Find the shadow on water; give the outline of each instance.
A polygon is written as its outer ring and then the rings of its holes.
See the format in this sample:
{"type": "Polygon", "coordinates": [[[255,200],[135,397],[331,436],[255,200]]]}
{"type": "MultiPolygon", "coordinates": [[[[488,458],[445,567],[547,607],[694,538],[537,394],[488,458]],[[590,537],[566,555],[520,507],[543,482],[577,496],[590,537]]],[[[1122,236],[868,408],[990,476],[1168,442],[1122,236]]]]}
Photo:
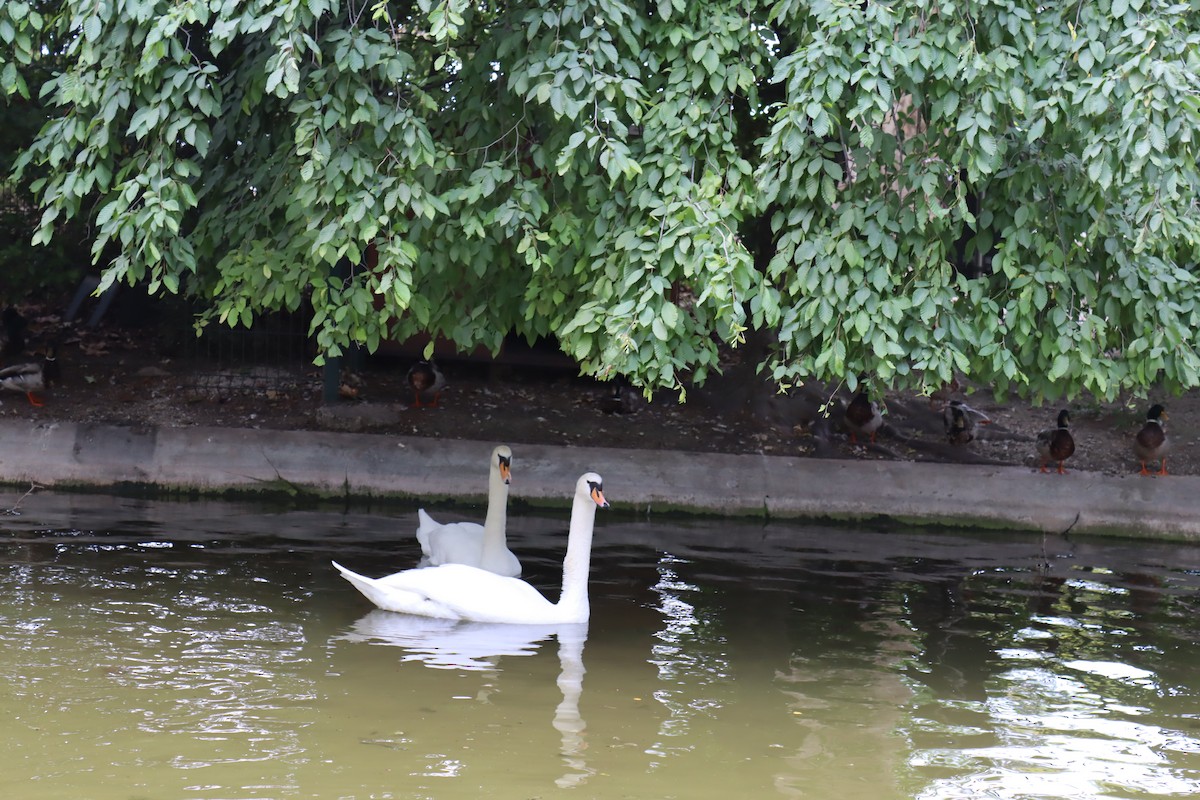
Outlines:
{"type": "MultiPolygon", "coordinates": [[[[518,626],[447,622],[374,611],[328,564],[332,557],[365,574],[383,575],[416,563],[415,515],[274,511],[213,501],[183,504],[45,494],[26,499],[21,515],[0,520],[0,670],[13,679],[0,699],[13,761],[0,775],[0,793],[30,800],[73,795],[95,798],[530,797],[567,789],[580,797],[795,797],[884,798],[1193,796],[1200,793],[1200,679],[1195,675],[1200,554],[1190,547],[971,533],[599,518],[593,563],[590,625],[518,626]]],[[[554,597],[560,577],[566,516],[510,518],[510,544],[521,553],[529,582],[554,597]]]]}

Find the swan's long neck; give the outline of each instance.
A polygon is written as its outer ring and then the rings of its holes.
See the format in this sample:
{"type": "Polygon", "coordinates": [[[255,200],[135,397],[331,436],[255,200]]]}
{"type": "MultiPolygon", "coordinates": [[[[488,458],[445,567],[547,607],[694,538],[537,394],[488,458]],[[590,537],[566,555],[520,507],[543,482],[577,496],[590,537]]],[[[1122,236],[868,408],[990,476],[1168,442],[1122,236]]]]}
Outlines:
{"type": "Polygon", "coordinates": [[[494,465],[490,473],[488,503],[484,525],[484,532],[481,556],[485,563],[490,559],[498,558],[507,551],[506,528],[506,515],[508,487],[498,469],[494,465]]]}
{"type": "Polygon", "coordinates": [[[590,567],[590,559],[594,522],[597,507],[595,501],[585,492],[577,492],[574,498],[569,530],[567,550],[564,562],[561,597],[557,605],[565,621],[585,622],[589,615],[588,586],[590,567]]]}

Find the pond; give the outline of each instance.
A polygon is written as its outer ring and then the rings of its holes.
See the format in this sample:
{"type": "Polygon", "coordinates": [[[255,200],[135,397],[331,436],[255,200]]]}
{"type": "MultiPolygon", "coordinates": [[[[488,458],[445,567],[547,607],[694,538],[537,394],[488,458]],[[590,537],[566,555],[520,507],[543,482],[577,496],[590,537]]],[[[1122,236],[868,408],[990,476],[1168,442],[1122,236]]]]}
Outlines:
{"type": "MultiPolygon", "coordinates": [[[[0,516],[0,665],[5,742],[0,796],[16,798],[235,800],[266,798],[768,798],[1145,798],[1200,795],[1200,552],[1188,546],[1017,535],[648,518],[611,510],[598,515],[591,584],[592,618],[587,626],[538,627],[456,624],[375,611],[330,565],[331,557],[364,574],[381,575],[416,563],[415,510],[283,511],[223,502],[176,503],[42,493],[23,499],[18,516],[0,516]]],[[[555,599],[566,526],[566,514],[510,517],[510,544],[523,558],[528,579],[555,599]]]]}

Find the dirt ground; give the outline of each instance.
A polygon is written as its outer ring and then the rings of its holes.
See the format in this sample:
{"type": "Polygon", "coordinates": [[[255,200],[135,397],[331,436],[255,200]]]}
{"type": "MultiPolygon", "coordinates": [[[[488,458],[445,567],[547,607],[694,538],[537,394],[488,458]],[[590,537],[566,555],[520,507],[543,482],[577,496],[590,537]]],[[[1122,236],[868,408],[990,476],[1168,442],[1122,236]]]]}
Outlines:
{"type": "MultiPolygon", "coordinates": [[[[63,378],[45,394],[44,407],[34,407],[20,394],[0,393],[0,419],[36,424],[55,420],[137,426],[213,426],[306,430],[339,430],[504,442],[516,447],[524,443],[842,458],[1024,465],[1036,470],[1034,441],[1038,431],[1053,426],[1059,406],[1038,407],[1019,401],[997,403],[988,393],[965,391],[957,394],[993,419],[970,445],[951,445],[945,439],[940,402],[923,397],[891,393],[885,397],[886,422],[874,444],[851,444],[840,418],[847,394],[836,395],[827,415],[821,410],[830,397],[824,388],[807,387],[788,396],[775,395],[755,378],[751,369],[735,365],[690,393],[686,405],[664,392],[649,404],[633,393],[611,411],[612,387],[579,377],[559,359],[502,357],[501,361],[440,359],[448,384],[437,408],[415,408],[404,376],[414,356],[402,353],[372,358],[343,374],[342,397],[334,405],[323,404],[323,372],[309,363],[222,366],[209,360],[164,354],[147,333],[102,325],[93,329],[64,328],[53,318],[34,319],[30,351],[46,345],[36,328],[54,329],[63,378]]],[[[1066,466],[1071,473],[1135,474],[1139,468],[1130,445],[1151,400],[1102,403],[1080,398],[1069,404],[1077,450],[1066,466]]],[[[1168,408],[1171,448],[1168,469],[1175,475],[1200,475],[1200,392],[1178,397],[1152,397],[1168,408]]]]}

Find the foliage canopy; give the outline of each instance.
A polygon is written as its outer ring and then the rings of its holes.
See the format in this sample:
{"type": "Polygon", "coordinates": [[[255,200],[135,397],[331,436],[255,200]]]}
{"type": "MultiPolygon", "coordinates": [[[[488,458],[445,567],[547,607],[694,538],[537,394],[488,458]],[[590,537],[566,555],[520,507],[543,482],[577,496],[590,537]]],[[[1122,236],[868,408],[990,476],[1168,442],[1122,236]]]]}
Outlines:
{"type": "Polygon", "coordinates": [[[321,352],[424,332],[495,349],[507,331],[554,336],[590,375],[624,374],[650,388],[703,380],[749,327],[766,331],[774,344],[763,367],[780,384],[873,375],[888,385],[938,386],[959,372],[1002,391],[1047,397],[1200,384],[1196,332],[1200,327],[1200,0],[983,1],[575,0],[562,3],[361,0],[7,0],[0,8],[0,83],[9,94],[44,96],[52,116],[17,166],[34,184],[45,210],[36,242],[49,241],[58,220],[82,215],[95,225],[94,254],[109,281],[146,281],[152,291],[188,291],[211,301],[211,319],[248,326],[259,312],[311,302],[321,352]],[[28,79],[51,52],[63,67],[41,85],[28,79]]]}

